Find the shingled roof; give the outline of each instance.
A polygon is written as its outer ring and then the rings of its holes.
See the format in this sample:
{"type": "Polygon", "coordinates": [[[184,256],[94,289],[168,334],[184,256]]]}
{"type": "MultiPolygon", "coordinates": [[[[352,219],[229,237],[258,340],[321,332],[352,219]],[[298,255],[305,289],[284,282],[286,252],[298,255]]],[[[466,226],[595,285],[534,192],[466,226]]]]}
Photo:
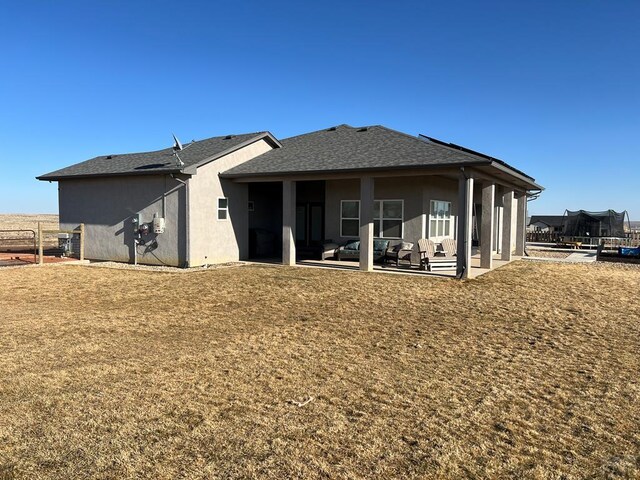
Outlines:
{"type": "Polygon", "coordinates": [[[541,189],[532,178],[498,159],[453,144],[449,144],[430,137],[422,136],[416,137],[381,126],[355,127],[341,125],[285,139],[280,142],[268,132],[263,132],[210,138],[188,144],[179,154],[184,166],[178,167],[171,148],[150,152],[100,156],[38,177],[41,181],[104,176],[177,173],[196,174],[197,167],[263,138],[275,148],[224,172],[220,176],[231,178],[250,177],[276,177],[285,175],[379,171],[397,169],[455,167],[471,166],[490,170],[495,175],[504,178],[518,177],[520,184],[529,189],[541,189]]]}
{"type": "Polygon", "coordinates": [[[173,148],[167,148],[157,151],[138,153],[104,155],[37,177],[40,180],[54,180],[103,176],[177,173],[185,169],[193,169],[202,164],[206,163],[263,138],[267,138],[272,144],[279,146],[279,142],[268,132],[253,133],[215,137],[189,143],[178,153],[185,167],[178,167],[173,148]]]}
{"type": "Polygon", "coordinates": [[[283,148],[272,150],[222,173],[226,177],[261,176],[279,174],[337,172],[397,168],[453,166],[475,166],[490,165],[497,162],[522,175],[533,182],[534,179],[494,158],[426,137],[416,137],[381,126],[355,127],[342,125],[317,131],[281,140],[283,148]]]}

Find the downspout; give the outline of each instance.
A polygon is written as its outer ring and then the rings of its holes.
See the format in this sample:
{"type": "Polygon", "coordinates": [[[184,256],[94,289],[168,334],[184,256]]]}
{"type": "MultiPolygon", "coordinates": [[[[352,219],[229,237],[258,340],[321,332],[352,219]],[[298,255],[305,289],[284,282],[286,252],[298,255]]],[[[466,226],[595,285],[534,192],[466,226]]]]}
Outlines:
{"type": "Polygon", "coordinates": [[[186,241],[185,249],[185,253],[186,259],[185,258],[186,268],[189,268],[190,264],[190,220],[189,196],[189,184],[188,180],[182,180],[176,177],[174,174],[169,175],[176,181],[183,184],[185,189],[185,243],[186,241]]]}
{"type": "MultiPolygon", "coordinates": [[[[459,226],[461,218],[460,212],[463,207],[466,211],[466,206],[467,202],[460,202],[461,196],[459,191],[458,198],[458,216],[457,222],[459,226]]],[[[466,263],[466,252],[462,270],[456,274],[456,279],[462,279],[464,276],[466,271],[469,267],[466,263]]],[[[465,252],[468,245],[468,236],[466,230],[466,223],[465,226],[465,232],[463,240],[463,253],[465,252]]],[[[460,172],[466,181],[469,177],[466,175],[464,167],[460,167],[460,172]]],[[[466,200],[466,184],[464,185],[465,193],[464,197],[466,200]]],[[[472,215],[472,212],[464,212],[467,214],[464,216],[472,215]]],[[[458,229],[458,234],[460,233],[458,229]]],[[[459,187],[460,189],[460,182],[459,187]]],[[[460,252],[457,253],[460,254],[460,252]]]]}

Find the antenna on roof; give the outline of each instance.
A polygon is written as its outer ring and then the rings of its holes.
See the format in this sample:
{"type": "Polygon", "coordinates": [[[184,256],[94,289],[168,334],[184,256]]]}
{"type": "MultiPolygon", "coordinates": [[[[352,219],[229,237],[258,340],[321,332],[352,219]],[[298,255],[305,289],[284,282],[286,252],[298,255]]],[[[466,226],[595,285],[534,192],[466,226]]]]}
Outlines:
{"type": "Polygon", "coordinates": [[[172,134],[174,141],[174,145],[173,147],[174,151],[179,151],[183,150],[183,148],[181,143],[175,135],[176,134],[172,134]]]}
{"type": "Polygon", "coordinates": [[[182,144],[181,143],[175,135],[176,134],[172,134],[174,141],[173,149],[174,153],[173,154],[176,158],[176,164],[178,168],[183,168],[185,164],[184,163],[180,158],[178,154],[178,152],[183,150],[182,144]]]}

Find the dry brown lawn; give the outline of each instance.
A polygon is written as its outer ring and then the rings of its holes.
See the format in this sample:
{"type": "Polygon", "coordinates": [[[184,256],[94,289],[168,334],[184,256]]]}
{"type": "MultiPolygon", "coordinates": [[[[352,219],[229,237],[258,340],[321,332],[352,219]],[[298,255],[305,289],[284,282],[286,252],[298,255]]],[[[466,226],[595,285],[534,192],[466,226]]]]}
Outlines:
{"type": "Polygon", "coordinates": [[[0,270],[0,478],[512,478],[639,478],[640,466],[640,269],[611,264],[585,265],[518,262],[471,281],[297,268],[245,266],[182,274],[65,266],[0,270]]]}

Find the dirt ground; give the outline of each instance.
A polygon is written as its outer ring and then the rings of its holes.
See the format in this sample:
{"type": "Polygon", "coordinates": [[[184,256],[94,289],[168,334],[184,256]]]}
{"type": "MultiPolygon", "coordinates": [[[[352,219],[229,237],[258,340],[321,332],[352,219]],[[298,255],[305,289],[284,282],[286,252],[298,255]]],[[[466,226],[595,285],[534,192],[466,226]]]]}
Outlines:
{"type": "Polygon", "coordinates": [[[245,266],[182,274],[65,266],[0,270],[0,478],[500,478],[638,478],[640,474],[640,268],[622,265],[516,262],[472,281],[300,268],[245,266]]]}
{"type": "Polygon", "coordinates": [[[570,256],[571,252],[558,251],[548,250],[539,250],[528,248],[527,252],[530,257],[549,258],[564,259],[570,256]]]}

